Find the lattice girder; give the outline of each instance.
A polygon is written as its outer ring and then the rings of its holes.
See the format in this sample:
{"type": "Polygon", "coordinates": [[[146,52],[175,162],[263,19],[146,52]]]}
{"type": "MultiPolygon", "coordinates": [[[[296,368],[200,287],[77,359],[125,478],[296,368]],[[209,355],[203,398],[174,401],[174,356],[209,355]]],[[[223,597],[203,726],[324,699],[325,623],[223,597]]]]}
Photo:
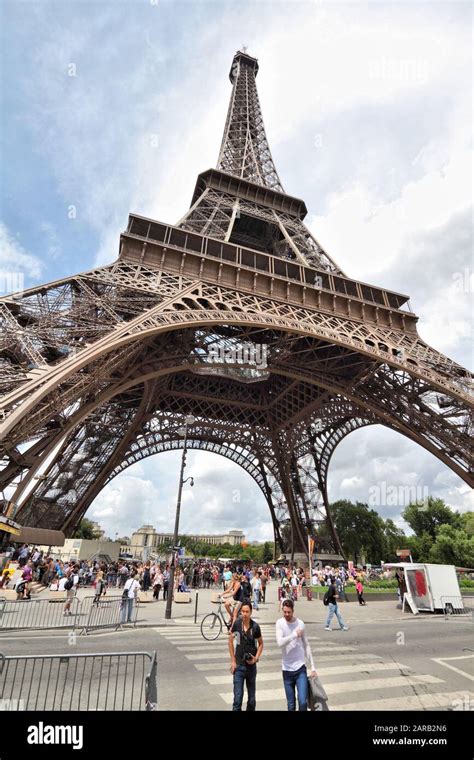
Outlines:
{"type": "Polygon", "coordinates": [[[269,505],[276,538],[282,547],[282,526],[292,524],[293,547],[305,548],[307,535],[325,518],[336,550],[340,549],[327,502],[328,466],[337,444],[352,430],[377,422],[401,433],[434,454],[469,484],[473,483],[472,433],[473,375],[420,339],[407,296],[347,278],[302,223],[307,211],[304,201],[284,193],[269,150],[255,83],[258,62],[241,51],[234,58],[231,76],[233,91],[217,168],[200,173],[190,209],[175,227],[131,214],[117,262],[0,299],[0,483],[16,487],[15,498],[22,499],[26,489],[35,486],[19,511],[23,519],[71,531],[105,483],[141,454],[180,446],[174,423],[191,413],[199,421],[191,445],[224,453],[246,469],[261,488],[269,505]],[[243,345],[254,347],[261,359],[235,358],[243,345]],[[57,453],[40,480],[34,483],[52,452],[57,453]],[[150,428],[159,419],[159,432],[150,428]]]}

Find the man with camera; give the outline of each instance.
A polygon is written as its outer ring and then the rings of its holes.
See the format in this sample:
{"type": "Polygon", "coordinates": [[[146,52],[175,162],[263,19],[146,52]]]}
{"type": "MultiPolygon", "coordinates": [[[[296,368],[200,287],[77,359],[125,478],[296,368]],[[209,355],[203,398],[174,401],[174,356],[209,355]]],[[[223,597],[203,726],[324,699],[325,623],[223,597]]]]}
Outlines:
{"type": "Polygon", "coordinates": [[[240,609],[240,617],[234,621],[229,633],[228,641],[229,651],[231,658],[231,665],[230,669],[233,675],[233,689],[234,697],[232,711],[241,711],[244,694],[244,682],[247,687],[247,711],[256,711],[256,680],[257,670],[256,665],[260,658],[263,650],[263,641],[260,626],[251,617],[251,601],[245,600],[240,609]]]}

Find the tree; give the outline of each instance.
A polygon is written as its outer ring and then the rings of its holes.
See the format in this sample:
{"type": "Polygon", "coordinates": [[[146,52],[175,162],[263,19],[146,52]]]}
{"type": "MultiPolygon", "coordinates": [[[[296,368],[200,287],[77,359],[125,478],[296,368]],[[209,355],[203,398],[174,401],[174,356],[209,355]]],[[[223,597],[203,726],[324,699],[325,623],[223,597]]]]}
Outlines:
{"type": "Polygon", "coordinates": [[[456,528],[451,525],[445,524],[438,527],[436,535],[436,539],[429,554],[429,561],[434,563],[449,564],[470,568],[474,568],[474,535],[468,535],[465,530],[456,528]]]}
{"type": "Polygon", "coordinates": [[[436,530],[440,525],[447,524],[457,528],[461,527],[461,519],[460,515],[449,508],[442,499],[437,499],[430,497],[423,503],[411,503],[405,509],[402,515],[417,537],[425,533],[429,534],[434,541],[436,538],[436,530]]]}
{"type": "Polygon", "coordinates": [[[263,564],[267,564],[273,559],[274,547],[273,543],[269,543],[268,541],[264,543],[262,555],[262,562],[263,564]]]}
{"type": "Polygon", "coordinates": [[[468,536],[474,536],[474,512],[468,512],[460,515],[460,520],[461,526],[468,536]]]}
{"type": "Polygon", "coordinates": [[[425,532],[420,536],[409,536],[404,539],[405,548],[410,549],[411,555],[414,562],[428,562],[429,560],[431,550],[433,546],[433,539],[429,533],[425,532]]]}
{"type": "Polygon", "coordinates": [[[87,518],[83,518],[76,529],[73,535],[73,538],[83,539],[90,540],[100,540],[102,532],[99,526],[95,523],[87,518]]]}
{"type": "Polygon", "coordinates": [[[384,539],[384,549],[383,553],[384,561],[387,562],[396,561],[398,558],[396,552],[397,549],[403,548],[403,544],[405,543],[406,539],[404,531],[396,526],[392,519],[382,520],[383,524],[382,528],[384,539]]]}
{"type": "Polygon", "coordinates": [[[357,564],[364,554],[366,562],[379,564],[384,555],[385,536],[383,530],[383,519],[373,510],[369,510],[368,505],[358,502],[354,504],[347,500],[341,500],[332,504],[330,508],[338,535],[343,547],[346,556],[351,557],[357,564]]]}

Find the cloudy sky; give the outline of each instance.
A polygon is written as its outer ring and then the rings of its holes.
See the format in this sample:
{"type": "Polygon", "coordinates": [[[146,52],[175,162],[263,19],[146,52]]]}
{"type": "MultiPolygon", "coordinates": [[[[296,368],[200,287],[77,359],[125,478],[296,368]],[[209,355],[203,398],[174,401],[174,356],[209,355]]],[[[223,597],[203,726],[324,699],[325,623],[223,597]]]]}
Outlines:
{"type": "MultiPolygon", "coordinates": [[[[419,334],[431,344],[472,370],[472,101],[471,4],[462,2],[390,3],[267,1],[85,0],[4,0],[1,7],[3,180],[0,204],[0,272],[23,274],[26,287],[114,260],[129,211],[174,224],[188,208],[197,174],[216,164],[231,89],[228,76],[233,53],[244,44],[259,61],[258,87],[272,153],[286,191],[305,200],[310,211],[307,221],[316,236],[349,276],[410,294],[413,309],[420,317],[419,334]]],[[[368,501],[399,523],[407,486],[443,498],[456,509],[472,509],[471,493],[459,478],[429,454],[390,430],[375,426],[347,437],[333,456],[329,497],[368,501]],[[394,487],[399,495],[388,504],[384,494],[394,487]]],[[[196,487],[184,491],[182,531],[219,532],[241,527],[252,541],[273,537],[264,497],[248,475],[221,457],[190,452],[188,472],[196,477],[196,487]]],[[[98,497],[87,515],[100,521],[110,535],[129,533],[145,522],[167,531],[172,528],[180,454],[166,453],[136,465],[114,480],[98,497]]]]}

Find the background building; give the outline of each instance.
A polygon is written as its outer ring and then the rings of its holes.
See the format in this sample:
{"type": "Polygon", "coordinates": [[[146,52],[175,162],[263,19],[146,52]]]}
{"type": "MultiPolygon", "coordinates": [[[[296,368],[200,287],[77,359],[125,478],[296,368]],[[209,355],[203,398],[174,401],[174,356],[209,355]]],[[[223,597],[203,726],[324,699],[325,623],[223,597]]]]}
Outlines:
{"type": "MultiPolygon", "coordinates": [[[[150,525],[145,525],[132,534],[130,541],[130,545],[121,547],[121,552],[129,554],[136,558],[140,558],[151,553],[159,553],[161,548],[170,544],[173,540],[173,533],[159,533],[150,525]]],[[[193,541],[207,543],[211,545],[229,544],[233,546],[242,544],[246,540],[243,531],[234,529],[225,534],[216,535],[212,534],[196,535],[187,535],[185,536],[193,541]]]]}
{"type": "MultiPolygon", "coordinates": [[[[73,561],[101,559],[108,561],[116,561],[119,557],[120,546],[118,542],[95,540],[70,538],[65,539],[64,546],[55,546],[51,547],[50,555],[65,562],[73,561]]],[[[47,553],[48,547],[46,546],[38,547],[47,553]]]]}

